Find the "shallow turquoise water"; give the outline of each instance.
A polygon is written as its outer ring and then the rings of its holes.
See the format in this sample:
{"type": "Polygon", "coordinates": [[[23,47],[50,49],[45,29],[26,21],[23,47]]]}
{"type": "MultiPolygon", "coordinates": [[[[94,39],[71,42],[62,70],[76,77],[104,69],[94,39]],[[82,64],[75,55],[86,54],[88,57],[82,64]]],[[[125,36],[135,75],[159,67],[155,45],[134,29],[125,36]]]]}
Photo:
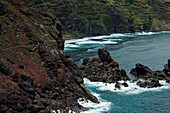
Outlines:
{"type": "MultiPolygon", "coordinates": [[[[120,65],[120,69],[121,68],[125,69],[128,73],[135,65],[135,63],[141,63],[148,66],[154,70],[163,69],[164,64],[167,62],[167,59],[170,59],[170,32],[161,32],[157,33],[146,33],[124,34],[114,34],[107,36],[91,37],[83,38],[85,39],[76,40],[72,42],[66,41],[65,52],[70,54],[75,61],[80,65],[83,58],[96,57],[98,48],[103,48],[107,49],[110,53],[113,59],[117,61],[120,65]]],[[[110,109],[107,111],[103,111],[103,113],[159,113],[170,113],[170,87],[159,91],[157,89],[149,91],[145,91],[135,94],[128,94],[121,92],[116,92],[108,93],[107,90],[101,90],[97,87],[93,86],[94,87],[87,85],[87,87],[94,92],[100,94],[100,97],[111,103],[110,109]]]]}

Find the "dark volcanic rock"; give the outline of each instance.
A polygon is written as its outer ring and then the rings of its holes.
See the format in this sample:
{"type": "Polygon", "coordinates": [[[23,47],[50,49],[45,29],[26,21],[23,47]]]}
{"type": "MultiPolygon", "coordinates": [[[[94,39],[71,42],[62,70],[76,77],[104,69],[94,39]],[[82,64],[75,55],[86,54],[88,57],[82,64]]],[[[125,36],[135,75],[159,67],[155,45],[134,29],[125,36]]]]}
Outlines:
{"type": "Polygon", "coordinates": [[[19,86],[25,90],[26,91],[32,93],[34,93],[35,89],[35,86],[33,82],[28,76],[24,75],[23,76],[22,74],[21,79],[19,83],[19,86]]]}
{"type": "Polygon", "coordinates": [[[143,78],[145,75],[150,76],[152,75],[153,71],[149,68],[148,67],[141,64],[136,64],[136,67],[132,69],[130,73],[136,76],[136,77],[143,78]]]}
{"type": "Polygon", "coordinates": [[[153,80],[141,81],[137,82],[137,85],[141,87],[148,88],[161,87],[162,86],[159,82],[159,81],[155,79],[151,79],[153,80]]]}
{"type": "Polygon", "coordinates": [[[112,62],[112,59],[109,52],[103,49],[99,49],[98,52],[98,56],[102,62],[108,62],[108,63],[112,62]]]}
{"type": "Polygon", "coordinates": [[[8,107],[6,105],[0,104],[0,113],[5,113],[8,109],[8,107]]]}
{"type": "Polygon", "coordinates": [[[106,82],[111,83],[116,82],[120,80],[129,80],[128,75],[127,77],[126,71],[122,69],[121,71],[119,68],[119,64],[111,58],[110,53],[107,51],[103,49],[99,49],[98,52],[98,54],[99,58],[88,59],[84,59],[82,65],[83,65],[81,69],[82,69],[83,75],[83,76],[88,78],[90,81],[97,82],[95,81],[102,82],[106,82]]]}
{"type": "Polygon", "coordinates": [[[123,85],[122,86],[126,87],[130,86],[125,82],[121,84],[123,85]]]}
{"type": "Polygon", "coordinates": [[[166,80],[167,83],[170,83],[170,77],[167,77],[166,80]]]}
{"type": "Polygon", "coordinates": [[[164,65],[164,69],[163,70],[165,74],[169,77],[170,77],[170,59],[168,59],[168,63],[164,65]]]}
{"type": "Polygon", "coordinates": [[[158,82],[160,81],[156,79],[152,79],[152,81],[151,79],[149,83],[148,81],[148,88],[157,87],[161,87],[162,85],[158,82]]]}
{"type": "Polygon", "coordinates": [[[99,103],[98,99],[89,92],[83,84],[83,80],[81,76],[81,72],[77,66],[69,56],[64,54],[62,50],[64,49],[64,41],[62,37],[62,26],[55,14],[54,16],[49,10],[49,5],[43,2],[45,0],[40,0],[36,1],[32,0],[0,0],[0,31],[0,43],[0,86],[0,112],[15,113],[47,113],[52,111],[50,110],[55,110],[57,113],[57,110],[66,111],[71,110],[75,112],[80,112],[83,108],[78,104],[77,99],[84,98],[92,101],[93,102],[99,103]]]}
{"type": "Polygon", "coordinates": [[[0,62],[0,71],[2,74],[9,75],[12,73],[11,69],[9,68],[10,67],[4,64],[1,64],[0,62]]]}
{"type": "Polygon", "coordinates": [[[137,82],[137,84],[138,86],[146,88],[147,86],[147,82],[144,82],[141,81],[137,82]]]}
{"type": "Polygon", "coordinates": [[[129,86],[126,82],[122,83],[121,83],[117,81],[115,85],[116,90],[117,89],[121,89],[122,85],[124,87],[128,87],[129,86]]]}
{"type": "Polygon", "coordinates": [[[164,65],[164,69],[163,70],[153,71],[146,66],[145,66],[141,64],[136,64],[136,67],[132,69],[130,73],[137,77],[137,78],[141,78],[145,79],[154,78],[160,80],[166,80],[170,75],[170,60],[168,60],[167,64],[164,65]]]}
{"type": "Polygon", "coordinates": [[[146,66],[145,66],[141,64],[136,64],[136,67],[132,69],[130,73],[134,75],[135,77],[144,79],[144,81],[139,81],[137,84],[138,86],[143,87],[153,88],[154,87],[158,87],[162,86],[159,82],[159,80],[166,80],[167,83],[170,83],[170,60],[168,60],[167,64],[164,65],[164,69],[163,70],[153,71],[146,66]]]}
{"type": "Polygon", "coordinates": [[[121,89],[121,83],[117,82],[116,81],[115,88],[120,89],[121,89]]]}

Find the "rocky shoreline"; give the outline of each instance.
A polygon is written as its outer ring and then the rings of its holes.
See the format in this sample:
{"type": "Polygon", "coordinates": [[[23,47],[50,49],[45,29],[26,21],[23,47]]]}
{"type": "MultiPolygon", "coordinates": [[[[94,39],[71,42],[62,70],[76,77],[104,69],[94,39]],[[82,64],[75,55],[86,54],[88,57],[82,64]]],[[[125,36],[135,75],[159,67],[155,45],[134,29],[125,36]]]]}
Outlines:
{"type": "MultiPolygon", "coordinates": [[[[0,3],[0,70],[0,113],[40,113],[63,112],[63,113],[74,112],[78,113],[87,109],[80,105],[77,100],[81,98],[91,101],[95,103],[99,103],[99,100],[94,96],[91,93],[84,85],[83,76],[93,81],[97,81],[109,83],[116,83],[116,88],[120,89],[122,85],[128,87],[127,81],[131,79],[127,75],[125,70],[119,68],[119,64],[111,58],[109,52],[103,49],[99,49],[98,54],[99,58],[89,59],[84,59],[83,65],[80,69],[69,56],[63,52],[64,46],[64,40],[62,34],[63,28],[57,17],[51,12],[49,12],[49,4],[44,4],[41,0],[37,1],[27,0],[1,0],[0,3]],[[120,79],[124,81],[124,83],[119,83],[120,79]]],[[[151,71],[148,67],[138,64],[131,72],[138,78],[142,78],[145,80],[138,83],[140,87],[157,87],[161,86],[158,80],[165,80],[170,83],[169,72],[170,74],[170,62],[168,59],[168,63],[162,71],[151,71]]]]}
{"type": "Polygon", "coordinates": [[[83,74],[83,77],[87,78],[92,82],[97,82],[112,83],[116,83],[114,87],[119,89],[122,87],[120,86],[128,87],[127,81],[136,81],[136,84],[141,87],[145,88],[149,88],[160,87],[163,85],[159,83],[159,80],[164,80],[168,83],[170,83],[170,60],[168,60],[168,63],[164,65],[164,69],[155,71],[153,71],[149,68],[148,67],[141,64],[140,63],[136,64],[136,67],[131,70],[130,74],[131,74],[137,79],[130,79],[126,73],[127,72],[123,69],[119,69],[119,64],[111,58],[110,54],[107,50],[101,49],[99,49],[98,52],[98,58],[86,59],[84,59],[82,65],[81,70],[83,74]],[[120,83],[119,81],[124,81],[124,83],[120,83]]]}

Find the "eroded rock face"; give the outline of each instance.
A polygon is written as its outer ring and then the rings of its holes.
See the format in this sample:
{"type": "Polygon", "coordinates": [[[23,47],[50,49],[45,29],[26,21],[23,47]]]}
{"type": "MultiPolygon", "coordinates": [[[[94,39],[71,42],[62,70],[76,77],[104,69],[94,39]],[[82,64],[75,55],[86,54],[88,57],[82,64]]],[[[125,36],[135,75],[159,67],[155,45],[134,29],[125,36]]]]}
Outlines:
{"type": "Polygon", "coordinates": [[[113,59],[111,57],[109,52],[103,49],[99,49],[98,51],[98,55],[99,59],[103,62],[108,62],[109,63],[113,61],[113,59]]]}
{"type": "Polygon", "coordinates": [[[136,78],[140,78],[145,79],[154,78],[160,80],[165,80],[169,78],[170,67],[168,63],[169,63],[169,59],[167,65],[166,63],[163,70],[153,71],[149,68],[148,67],[141,64],[136,64],[136,67],[132,69],[130,73],[133,74],[136,78]]]}
{"type": "Polygon", "coordinates": [[[167,64],[164,65],[164,69],[163,70],[153,71],[149,68],[148,67],[141,64],[136,64],[136,67],[132,69],[130,73],[134,75],[137,79],[144,79],[144,81],[140,81],[136,84],[139,85],[141,87],[146,87],[150,88],[155,87],[159,87],[162,85],[159,82],[159,80],[166,80],[166,82],[170,83],[169,80],[170,82],[170,59],[169,61],[168,59],[167,64]]]}
{"type": "Polygon", "coordinates": [[[100,102],[84,87],[83,81],[81,77],[81,73],[77,66],[69,56],[63,53],[64,44],[64,40],[62,38],[62,26],[58,20],[57,20],[56,16],[49,12],[47,12],[48,6],[45,5],[42,0],[35,1],[31,0],[1,0],[0,3],[0,22],[0,75],[0,112],[34,113],[39,112],[44,113],[51,112],[51,110],[60,110],[66,112],[70,110],[77,112],[80,112],[82,108],[77,102],[77,98],[85,98],[97,103],[100,102]],[[43,7],[33,7],[38,4],[43,7]]]}
{"type": "Polygon", "coordinates": [[[132,69],[130,73],[134,75],[138,78],[146,78],[144,77],[148,78],[153,76],[153,71],[149,68],[148,67],[143,65],[139,63],[140,64],[136,64],[136,67],[132,69]]]}
{"type": "Polygon", "coordinates": [[[111,58],[110,54],[107,50],[101,49],[100,50],[99,48],[98,53],[99,58],[85,59],[83,61],[82,68],[83,76],[88,78],[88,79],[92,81],[105,82],[111,83],[116,82],[120,80],[129,80],[128,76],[127,75],[125,70],[121,69],[119,69],[119,64],[111,58]]]}

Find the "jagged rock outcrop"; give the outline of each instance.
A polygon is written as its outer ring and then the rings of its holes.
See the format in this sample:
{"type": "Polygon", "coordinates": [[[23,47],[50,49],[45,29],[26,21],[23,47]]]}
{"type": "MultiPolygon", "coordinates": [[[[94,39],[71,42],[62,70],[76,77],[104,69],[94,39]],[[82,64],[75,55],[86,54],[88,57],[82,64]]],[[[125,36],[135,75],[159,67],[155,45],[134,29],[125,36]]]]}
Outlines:
{"type": "Polygon", "coordinates": [[[90,81],[94,81],[103,82],[112,83],[116,82],[120,80],[125,80],[123,81],[129,80],[129,79],[125,71],[126,70],[120,69],[119,68],[119,64],[111,58],[110,54],[107,50],[101,49],[100,50],[99,48],[98,53],[99,58],[85,59],[83,61],[82,68],[81,68],[83,75],[83,77],[87,77],[90,81]]]}
{"type": "Polygon", "coordinates": [[[170,82],[169,83],[170,79],[170,74],[169,76],[170,70],[170,60],[168,60],[168,63],[164,65],[164,69],[163,70],[153,71],[149,68],[148,67],[141,64],[136,64],[136,67],[132,69],[130,73],[136,77],[138,79],[144,79],[144,81],[140,81],[136,84],[142,87],[147,87],[151,88],[154,87],[158,87],[162,85],[159,82],[159,80],[166,80],[169,84],[170,82]]]}
{"type": "Polygon", "coordinates": [[[63,53],[64,45],[64,41],[62,37],[62,27],[56,16],[49,12],[48,11],[48,4],[46,4],[41,0],[36,1],[30,0],[1,0],[0,3],[0,112],[7,113],[17,112],[18,113],[39,113],[37,112],[44,113],[51,112],[54,110],[58,110],[63,112],[67,112],[70,110],[77,112],[79,112],[84,109],[84,108],[77,103],[77,98],[85,98],[97,103],[100,102],[85,88],[82,77],[80,77],[81,73],[76,65],[71,58],[63,53]]]}

